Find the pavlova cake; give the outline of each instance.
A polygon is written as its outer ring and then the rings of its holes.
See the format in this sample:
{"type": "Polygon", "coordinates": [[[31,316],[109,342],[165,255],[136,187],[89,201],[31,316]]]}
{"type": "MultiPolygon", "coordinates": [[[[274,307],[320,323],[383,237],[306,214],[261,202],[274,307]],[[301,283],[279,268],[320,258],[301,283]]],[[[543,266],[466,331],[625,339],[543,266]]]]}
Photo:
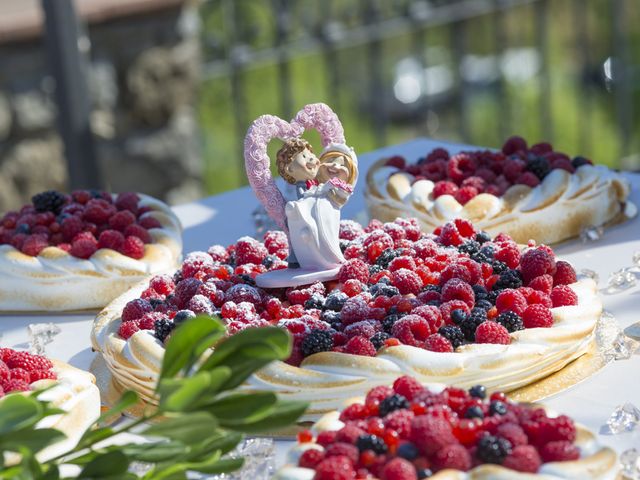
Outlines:
{"type": "Polygon", "coordinates": [[[594,166],[590,160],[578,156],[571,159],[563,153],[556,152],[549,143],[539,143],[529,147],[523,138],[510,137],[500,151],[478,150],[462,151],[454,154],[442,148],[436,148],[414,163],[408,163],[404,157],[396,156],[379,160],[368,171],[365,198],[372,218],[391,221],[398,217],[416,217],[424,229],[431,230],[445,222],[455,218],[470,219],[478,228],[495,235],[501,232],[508,233],[516,242],[525,243],[532,238],[541,243],[556,243],[579,235],[584,228],[603,225],[635,214],[636,208],[628,202],[630,183],[620,174],[602,165],[594,166]]]}
{"type": "Polygon", "coordinates": [[[4,401],[10,394],[47,389],[39,395],[38,399],[50,402],[52,406],[65,411],[66,413],[47,417],[38,423],[37,428],[53,428],[61,431],[66,435],[65,439],[52,445],[41,451],[38,455],[41,461],[58,456],[74,447],[87,428],[93,424],[100,415],[101,404],[99,391],[91,374],[59,361],[53,361],[43,356],[30,354],[24,351],[19,351],[8,348],[0,348],[0,402],[4,401]]]}
{"type": "Polygon", "coordinates": [[[262,243],[245,236],[229,247],[213,246],[206,252],[191,252],[175,275],[159,275],[137,286],[112,302],[94,319],[92,346],[101,354],[119,388],[136,389],[148,403],[154,403],[154,389],[161,367],[165,342],[175,326],[196,314],[219,315],[227,325],[228,336],[244,329],[278,324],[293,335],[293,350],[287,362],[275,362],[253,376],[245,388],[276,391],[282,398],[311,401],[308,420],[339,407],[343,401],[409,373],[424,384],[434,382],[466,387],[482,382],[491,390],[513,390],[557,371],[586,352],[603,307],[592,279],[578,280],[572,265],[557,259],[549,247],[531,242],[523,249],[505,233],[493,238],[464,219],[450,222],[427,234],[421,231],[415,219],[399,219],[389,224],[374,220],[365,228],[352,221],[341,221],[340,237],[345,259],[337,281],[287,289],[262,289],[255,286],[253,278],[260,273],[286,267],[287,237],[281,232],[267,232],[262,243]]]}
{"type": "Polygon", "coordinates": [[[415,480],[430,478],[441,480],[490,479],[494,480],[615,479],[618,459],[612,449],[599,445],[594,434],[565,415],[558,415],[537,406],[510,402],[503,393],[487,394],[485,387],[476,384],[467,391],[458,388],[433,385],[425,388],[414,377],[402,376],[390,386],[378,386],[369,391],[364,398],[352,400],[343,410],[328,413],[315,423],[312,429],[299,432],[297,445],[289,452],[286,465],[276,473],[276,480],[350,480],[354,479],[415,480]]]}
{"type": "Polygon", "coordinates": [[[32,204],[26,205],[19,210],[6,213],[0,220],[0,311],[54,311],[102,308],[110,301],[150,274],[174,269],[179,261],[182,247],[180,223],[167,205],[146,195],[131,193],[111,194],[106,192],[80,190],[67,195],[52,190],[33,196],[32,204]]]}

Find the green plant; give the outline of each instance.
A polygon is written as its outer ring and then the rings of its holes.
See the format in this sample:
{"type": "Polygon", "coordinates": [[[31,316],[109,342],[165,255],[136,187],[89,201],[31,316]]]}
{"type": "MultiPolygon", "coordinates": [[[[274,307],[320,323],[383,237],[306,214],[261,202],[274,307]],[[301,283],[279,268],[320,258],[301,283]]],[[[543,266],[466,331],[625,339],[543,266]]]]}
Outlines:
{"type": "Polygon", "coordinates": [[[272,361],[287,358],[291,348],[290,338],[284,330],[274,327],[245,330],[223,341],[224,327],[218,320],[202,315],[186,322],[175,330],[167,345],[157,389],[159,407],[136,420],[114,426],[102,425],[106,419],[112,418],[138,402],[137,393],[127,390],[117,403],[105,413],[84,434],[76,447],[63,455],[44,461],[38,461],[37,453],[64,437],[59,430],[35,427],[43,418],[63,412],[39,400],[40,391],[28,395],[12,394],[0,401],[0,479],[29,479],[56,480],[62,478],[103,479],[186,479],[187,470],[211,474],[234,471],[242,466],[243,458],[224,457],[243,439],[243,434],[277,430],[296,421],[306,408],[307,404],[279,400],[273,393],[237,390],[249,376],[272,361]],[[134,431],[148,441],[117,445],[102,446],[103,442],[121,433],[134,431]],[[79,466],[77,475],[61,477],[60,466],[70,464],[79,466]],[[144,474],[133,473],[130,468],[132,462],[144,462],[148,468],[144,474]],[[13,465],[3,465],[7,453],[19,454],[20,460],[13,465]]]}

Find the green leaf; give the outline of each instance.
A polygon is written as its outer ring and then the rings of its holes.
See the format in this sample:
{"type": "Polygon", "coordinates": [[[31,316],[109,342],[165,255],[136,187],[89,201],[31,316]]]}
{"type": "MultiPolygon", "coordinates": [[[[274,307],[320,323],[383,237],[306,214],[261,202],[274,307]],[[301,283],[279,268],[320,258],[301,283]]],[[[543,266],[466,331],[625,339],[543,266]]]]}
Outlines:
{"type": "Polygon", "coordinates": [[[35,453],[56,442],[64,439],[67,436],[62,432],[52,428],[25,428],[13,432],[9,435],[0,438],[0,451],[10,451],[17,452],[23,448],[35,453]]]}
{"type": "Polygon", "coordinates": [[[163,410],[177,412],[194,410],[198,405],[202,404],[202,398],[213,398],[222,384],[227,381],[231,374],[231,369],[224,367],[219,367],[210,372],[202,371],[197,373],[191,377],[179,379],[162,379],[158,389],[160,396],[160,406],[163,410]]]}
{"type": "Polygon", "coordinates": [[[40,403],[35,399],[31,397],[18,394],[12,394],[5,396],[0,404],[0,435],[4,435],[14,431],[34,425],[43,418],[43,409],[40,403]]]}
{"type": "Polygon", "coordinates": [[[241,458],[231,458],[223,459],[213,462],[209,461],[198,464],[191,464],[191,469],[202,473],[213,474],[220,474],[235,471],[242,467],[244,463],[244,458],[240,457],[241,458]]]}
{"type": "Polygon", "coordinates": [[[210,317],[206,316],[199,316],[182,323],[173,333],[170,339],[167,343],[160,374],[160,378],[172,377],[182,370],[188,370],[210,346],[224,334],[225,329],[221,322],[210,317]]]}
{"type": "Polygon", "coordinates": [[[136,444],[129,444],[121,447],[123,452],[129,457],[134,460],[144,462],[154,463],[162,461],[169,461],[174,458],[183,456],[187,454],[189,450],[185,443],[174,441],[160,442],[136,444]]]}
{"type": "Polygon", "coordinates": [[[150,436],[166,438],[173,440],[180,441],[188,445],[194,444],[202,441],[209,437],[214,432],[218,426],[217,419],[207,412],[195,412],[186,414],[169,416],[158,423],[150,426],[141,433],[150,436]]]}
{"type": "Polygon", "coordinates": [[[271,431],[283,428],[292,424],[307,410],[308,404],[304,402],[290,401],[279,401],[274,407],[272,412],[267,417],[251,423],[233,424],[223,425],[230,429],[246,433],[258,433],[266,431],[271,431]]]}
{"type": "Polygon", "coordinates": [[[126,455],[123,452],[115,450],[97,456],[83,468],[78,478],[87,479],[96,479],[121,478],[126,474],[130,463],[126,455]]]}
{"type": "Polygon", "coordinates": [[[114,406],[111,407],[96,420],[95,424],[99,425],[115,416],[119,415],[128,408],[134,405],[138,402],[139,398],[138,394],[135,391],[127,390],[121,396],[114,406]]]}
{"type": "Polygon", "coordinates": [[[229,395],[206,406],[206,411],[216,416],[222,426],[251,423],[262,419],[271,414],[277,401],[276,395],[271,392],[256,392],[254,393],[239,393],[229,395]]]}
{"type": "Polygon", "coordinates": [[[78,449],[87,447],[107,438],[113,436],[114,432],[113,428],[109,426],[86,431],[78,444],[78,449]]]}
{"type": "Polygon", "coordinates": [[[213,453],[223,455],[234,449],[242,439],[243,435],[239,433],[226,430],[218,429],[212,436],[199,444],[191,446],[191,450],[184,460],[190,462],[200,462],[210,458],[213,453]]]}

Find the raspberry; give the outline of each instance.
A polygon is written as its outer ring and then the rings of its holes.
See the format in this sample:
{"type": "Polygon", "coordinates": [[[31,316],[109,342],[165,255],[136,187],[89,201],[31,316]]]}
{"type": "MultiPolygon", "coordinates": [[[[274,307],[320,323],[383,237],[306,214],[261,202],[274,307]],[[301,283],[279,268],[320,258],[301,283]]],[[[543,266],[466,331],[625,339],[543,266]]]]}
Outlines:
{"type": "Polygon", "coordinates": [[[418,315],[425,319],[428,323],[431,331],[436,332],[439,328],[443,326],[445,322],[442,317],[440,310],[436,307],[432,305],[421,305],[421,306],[414,308],[411,312],[412,315],[418,315]]]}
{"type": "Polygon", "coordinates": [[[109,218],[109,226],[113,229],[122,232],[130,225],[135,224],[136,218],[134,214],[128,210],[123,210],[118,212],[109,218]]]}
{"type": "Polygon", "coordinates": [[[416,273],[410,270],[402,268],[392,273],[392,285],[398,288],[401,294],[418,294],[422,286],[422,280],[416,273]]]}
{"type": "Polygon", "coordinates": [[[561,441],[574,442],[576,438],[576,431],[574,423],[572,419],[565,415],[561,415],[554,418],[545,418],[540,421],[540,433],[537,439],[538,443],[544,443],[552,441],[561,441]]]}
{"type": "Polygon", "coordinates": [[[460,300],[451,300],[453,301],[446,302],[440,305],[440,310],[443,319],[446,324],[451,324],[455,323],[452,318],[452,312],[456,310],[461,310],[465,315],[465,316],[469,314],[470,310],[466,303],[460,300]]]}
{"type": "Polygon", "coordinates": [[[503,463],[503,467],[521,472],[532,473],[537,473],[540,467],[542,462],[537,450],[532,445],[517,445],[505,459],[503,463]]]}
{"type": "Polygon", "coordinates": [[[441,418],[422,415],[413,419],[411,423],[411,430],[410,439],[424,454],[428,456],[432,455],[445,446],[459,443],[453,434],[452,428],[449,422],[441,418]]]}
{"type": "Polygon", "coordinates": [[[125,238],[121,232],[114,230],[109,229],[102,232],[99,237],[98,242],[98,248],[103,248],[110,249],[118,251],[122,249],[125,241],[125,238]]]}
{"type": "Polygon", "coordinates": [[[301,455],[298,461],[298,466],[305,468],[313,469],[324,459],[324,454],[320,449],[311,448],[304,451],[301,455]]]}
{"type": "Polygon", "coordinates": [[[2,388],[6,394],[7,393],[21,391],[29,391],[30,389],[29,384],[23,380],[17,379],[10,379],[2,384],[2,388]]]}
{"type": "Polygon", "coordinates": [[[533,173],[529,171],[524,172],[520,173],[513,183],[518,184],[522,184],[533,188],[540,184],[540,179],[533,173]]]}
{"type": "Polygon", "coordinates": [[[560,285],[568,285],[576,282],[577,280],[576,273],[574,269],[568,262],[562,261],[556,261],[556,271],[553,277],[553,283],[555,286],[560,285]]]}
{"type": "Polygon", "coordinates": [[[540,455],[544,463],[551,462],[576,460],[580,458],[580,451],[578,447],[567,441],[552,441],[542,446],[539,450],[540,455]]]}
{"type": "MultiPolygon", "coordinates": [[[[364,234],[364,230],[360,224],[354,221],[350,220],[341,220],[339,230],[339,238],[346,240],[354,240],[364,234]]],[[[265,237],[265,245],[269,248],[268,244],[265,237]]],[[[286,242],[286,236],[282,239],[286,242]]]]}
{"type": "Polygon", "coordinates": [[[441,449],[437,451],[433,459],[433,465],[437,470],[452,469],[462,471],[467,471],[471,469],[472,465],[472,461],[471,456],[465,446],[453,444],[442,447],[441,449]]]}
{"type": "Polygon", "coordinates": [[[472,282],[472,272],[470,272],[469,268],[460,262],[456,262],[447,266],[442,270],[439,281],[440,285],[445,286],[443,285],[452,279],[459,279],[469,284],[473,283],[472,282]]]}
{"type": "Polygon", "coordinates": [[[355,336],[348,341],[344,347],[344,351],[351,354],[367,356],[375,356],[377,352],[375,347],[367,337],[355,336]]]}
{"type": "Polygon", "coordinates": [[[485,180],[479,176],[471,176],[466,179],[462,182],[461,187],[465,187],[469,186],[475,188],[478,193],[483,192],[486,186],[485,180]]]}
{"type": "Polygon", "coordinates": [[[378,403],[387,397],[394,394],[393,389],[387,386],[377,386],[368,392],[365,400],[365,404],[369,405],[377,402],[378,403]]]}
{"type": "Polygon", "coordinates": [[[361,420],[365,418],[369,415],[368,407],[360,403],[353,403],[342,410],[340,414],[340,420],[346,422],[356,420],[361,420]]]}
{"type": "Polygon", "coordinates": [[[21,380],[29,384],[31,383],[31,377],[29,372],[23,368],[14,368],[10,370],[10,376],[9,378],[13,380],[21,380]]]}
{"type": "Polygon", "coordinates": [[[127,322],[140,319],[143,315],[152,311],[153,311],[153,307],[147,300],[141,299],[135,299],[128,302],[125,306],[122,313],[121,318],[123,322],[127,322]]]}
{"type": "Polygon", "coordinates": [[[567,306],[578,305],[578,298],[576,294],[569,286],[564,285],[560,285],[553,288],[551,292],[551,299],[553,307],[567,306]]]}
{"type": "Polygon", "coordinates": [[[136,193],[132,192],[123,192],[119,193],[115,201],[115,204],[118,210],[128,210],[134,213],[138,212],[138,206],[140,199],[136,193]]]}
{"type": "Polygon", "coordinates": [[[411,422],[415,415],[411,410],[405,409],[398,409],[387,414],[384,418],[384,424],[386,428],[396,431],[402,439],[409,436],[411,431],[411,422]]]}
{"type": "Polygon", "coordinates": [[[384,480],[417,480],[418,476],[415,468],[413,464],[407,460],[402,458],[397,457],[394,458],[384,465],[381,474],[381,478],[384,480]]]}
{"type": "Polygon", "coordinates": [[[139,238],[144,244],[152,243],[153,240],[150,234],[146,229],[141,226],[136,224],[132,224],[125,228],[124,233],[125,237],[133,236],[139,238]]]}
{"type": "Polygon", "coordinates": [[[175,285],[173,280],[171,276],[167,275],[157,275],[151,279],[149,286],[158,293],[162,295],[168,295],[172,293],[175,289],[175,285]]]}
{"type": "Polygon", "coordinates": [[[424,342],[433,332],[428,322],[422,316],[412,314],[403,317],[394,324],[391,332],[393,337],[395,337],[403,343],[409,345],[419,347],[423,346],[424,342]]]}
{"type": "Polygon", "coordinates": [[[83,220],[99,225],[108,222],[109,218],[116,213],[116,208],[104,199],[97,199],[95,198],[90,200],[86,205],[82,216],[83,220]]]}
{"type": "Polygon", "coordinates": [[[495,254],[494,259],[503,262],[510,268],[516,268],[521,260],[521,256],[517,244],[511,242],[502,244],[495,254]]]}
{"type": "Polygon", "coordinates": [[[22,253],[32,256],[37,256],[45,248],[49,246],[49,242],[46,235],[38,234],[29,235],[22,244],[21,249],[22,253]]]}
{"type": "Polygon", "coordinates": [[[395,258],[389,263],[388,270],[392,271],[396,271],[402,268],[404,268],[412,271],[416,269],[416,264],[413,258],[407,255],[403,255],[395,258]]]}
{"type": "Polygon", "coordinates": [[[387,160],[385,164],[387,166],[395,167],[396,168],[402,170],[405,168],[406,164],[406,159],[402,156],[398,155],[394,155],[387,160]]]}
{"type": "Polygon", "coordinates": [[[543,305],[539,304],[534,304],[527,307],[522,316],[523,323],[526,328],[539,328],[537,327],[548,328],[554,325],[553,315],[550,309],[543,305]]]}
{"type": "Polygon", "coordinates": [[[462,300],[471,308],[475,305],[475,295],[472,288],[469,284],[458,278],[452,278],[445,283],[442,288],[441,295],[442,301],[445,302],[453,300],[462,300]]]}
{"type": "Polygon", "coordinates": [[[527,436],[522,428],[518,424],[514,423],[505,423],[498,426],[496,430],[496,435],[503,438],[507,439],[513,447],[527,444],[528,440],[527,436]]]}
{"type": "Polygon", "coordinates": [[[185,308],[197,314],[213,315],[215,308],[213,304],[209,298],[205,296],[200,294],[196,294],[189,300],[185,308]]]}
{"type": "Polygon", "coordinates": [[[48,370],[54,367],[50,360],[43,356],[37,355],[33,355],[23,351],[12,351],[12,354],[6,358],[5,362],[7,367],[11,369],[21,368],[29,372],[36,370],[48,370]]]}
{"type": "Polygon", "coordinates": [[[344,456],[348,458],[353,464],[357,463],[359,455],[359,451],[357,447],[352,444],[344,442],[337,442],[327,446],[325,450],[325,458],[336,456],[344,456]]]}
{"type": "Polygon", "coordinates": [[[140,330],[139,323],[138,319],[133,321],[124,322],[119,326],[118,334],[125,340],[131,337],[135,333],[140,330]]]}
{"type": "Polygon", "coordinates": [[[316,438],[316,443],[324,447],[336,441],[337,431],[323,431],[319,432],[316,438]]]}
{"type": "Polygon", "coordinates": [[[434,187],[432,193],[433,198],[435,199],[443,195],[450,195],[454,196],[458,191],[458,187],[454,182],[444,180],[436,182],[434,187]]]}
{"type": "Polygon", "coordinates": [[[526,284],[536,277],[546,274],[554,275],[556,268],[555,263],[555,259],[545,251],[540,249],[530,249],[523,254],[520,260],[520,266],[522,275],[526,284]]]}
{"type": "Polygon", "coordinates": [[[419,381],[412,377],[408,376],[403,376],[396,379],[393,384],[393,390],[397,393],[405,397],[410,401],[419,393],[423,391],[424,389],[422,385],[419,381]]]}
{"type": "Polygon", "coordinates": [[[507,160],[503,168],[503,172],[505,179],[511,182],[515,182],[519,177],[526,167],[526,162],[518,158],[507,160]]]}
{"type": "Polygon", "coordinates": [[[447,338],[437,333],[429,336],[424,343],[424,348],[430,351],[439,352],[453,352],[453,347],[450,341],[447,338]]]}
{"type": "MultiPolygon", "coordinates": [[[[547,294],[550,294],[554,284],[554,277],[547,274],[545,274],[540,276],[536,277],[528,283],[528,287],[538,291],[543,292],[547,294]]],[[[560,263],[565,263],[563,262],[557,262],[560,263]]]]}
{"type": "Polygon", "coordinates": [[[499,323],[490,321],[487,321],[480,324],[477,328],[475,334],[475,339],[477,343],[509,344],[511,339],[507,329],[499,323]]]}
{"type": "Polygon", "coordinates": [[[348,337],[359,336],[363,336],[369,338],[377,333],[382,330],[382,326],[380,323],[373,321],[365,321],[356,322],[345,327],[344,332],[348,337]]]}
{"type": "Polygon", "coordinates": [[[477,196],[479,192],[478,189],[472,186],[464,186],[455,193],[454,197],[461,205],[465,205],[467,203],[472,199],[477,196]]]}
{"type": "Polygon", "coordinates": [[[512,311],[521,316],[526,308],[527,306],[527,302],[524,296],[519,291],[512,289],[504,289],[498,295],[495,304],[499,313],[506,311],[512,311]]]}
{"type": "Polygon", "coordinates": [[[356,473],[350,459],[344,456],[332,456],[334,457],[325,458],[317,465],[314,480],[352,480],[356,478],[356,473]]]}
{"type": "Polygon", "coordinates": [[[229,258],[229,254],[223,246],[219,245],[213,245],[206,251],[212,258],[216,262],[223,263],[227,262],[229,258]]]}
{"type": "Polygon", "coordinates": [[[236,248],[235,252],[237,265],[241,265],[249,263],[256,264],[260,264],[268,254],[268,252],[264,245],[249,237],[241,237],[236,244],[236,248]]]}
{"type": "Polygon", "coordinates": [[[61,224],[61,232],[65,240],[70,242],[76,235],[82,231],[84,226],[82,221],[79,217],[75,216],[71,216],[64,219],[61,224]]]}
{"type": "Polygon", "coordinates": [[[529,305],[535,304],[539,304],[544,306],[548,308],[552,307],[551,299],[549,295],[540,291],[534,290],[525,296],[529,305]]]}
{"type": "Polygon", "coordinates": [[[516,153],[520,151],[527,151],[527,143],[522,137],[518,136],[512,136],[506,140],[502,147],[502,152],[506,155],[511,155],[516,153]]]}
{"type": "Polygon", "coordinates": [[[365,434],[366,432],[352,424],[348,424],[336,432],[335,441],[340,442],[344,442],[354,444],[359,436],[365,434]]]}
{"type": "Polygon", "coordinates": [[[75,257],[83,259],[88,259],[96,252],[98,248],[98,244],[95,238],[91,239],[84,237],[73,241],[71,247],[70,254],[75,257]]]}
{"type": "Polygon", "coordinates": [[[0,384],[5,381],[9,379],[10,373],[10,371],[8,367],[4,361],[0,360],[0,384]]]}
{"type": "Polygon", "coordinates": [[[366,301],[360,296],[355,296],[346,301],[341,311],[341,319],[343,324],[346,325],[371,318],[370,314],[372,310],[382,310],[383,315],[385,310],[379,309],[374,309],[370,308],[366,301]]]}
{"type": "Polygon", "coordinates": [[[143,228],[146,230],[148,230],[156,228],[162,228],[162,225],[159,220],[150,215],[143,215],[139,220],[138,224],[143,228]]]}
{"type": "Polygon", "coordinates": [[[366,284],[369,278],[369,270],[367,264],[359,259],[355,258],[346,261],[340,268],[338,278],[341,283],[345,283],[347,280],[354,279],[366,284]]]}
{"type": "Polygon", "coordinates": [[[58,377],[57,376],[52,370],[35,370],[31,372],[30,373],[30,377],[31,383],[41,380],[46,379],[50,379],[54,380],[58,377]]]}
{"type": "Polygon", "coordinates": [[[139,238],[135,236],[128,236],[125,240],[120,251],[122,254],[130,257],[136,259],[140,259],[144,257],[145,249],[143,241],[139,238]]]}
{"type": "Polygon", "coordinates": [[[472,156],[466,153],[460,153],[449,158],[448,167],[448,175],[454,182],[458,183],[462,182],[465,178],[470,177],[476,171],[477,167],[476,162],[472,156]]]}

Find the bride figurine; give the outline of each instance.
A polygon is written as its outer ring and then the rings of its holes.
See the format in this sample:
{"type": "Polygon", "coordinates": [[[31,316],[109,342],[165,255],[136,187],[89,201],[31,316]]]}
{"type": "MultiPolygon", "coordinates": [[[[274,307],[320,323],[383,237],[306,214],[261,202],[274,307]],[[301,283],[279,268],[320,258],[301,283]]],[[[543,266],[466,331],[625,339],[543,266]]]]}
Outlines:
{"type": "Polygon", "coordinates": [[[264,115],[252,123],[245,140],[245,163],[250,184],[269,215],[285,230],[289,238],[290,252],[288,268],[264,273],[256,277],[256,284],[261,287],[272,288],[296,286],[336,279],[341,265],[345,261],[339,246],[340,210],[351,194],[358,175],[355,151],[345,145],[343,129],[335,113],[325,104],[311,104],[302,109],[290,124],[272,115],[264,115]],[[280,138],[286,142],[277,155],[277,170],[286,181],[296,186],[296,198],[287,202],[271,176],[267,145],[272,138],[280,138]],[[314,156],[312,147],[300,137],[306,128],[315,128],[320,134],[324,149],[319,160],[314,156]]]}

